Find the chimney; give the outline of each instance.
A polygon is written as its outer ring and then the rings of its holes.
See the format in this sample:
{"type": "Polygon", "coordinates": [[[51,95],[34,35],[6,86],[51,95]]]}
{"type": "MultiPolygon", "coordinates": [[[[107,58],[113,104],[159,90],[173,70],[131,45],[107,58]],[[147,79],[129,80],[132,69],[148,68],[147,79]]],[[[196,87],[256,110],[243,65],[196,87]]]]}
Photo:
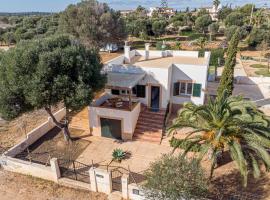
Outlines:
{"type": "Polygon", "coordinates": [[[149,43],[145,43],[145,60],[148,60],[149,58],[149,50],[150,44],[149,43]]]}
{"type": "Polygon", "coordinates": [[[124,51],[125,63],[129,64],[131,62],[130,51],[130,46],[128,46],[128,42],[126,40],[125,42],[124,51]]]}

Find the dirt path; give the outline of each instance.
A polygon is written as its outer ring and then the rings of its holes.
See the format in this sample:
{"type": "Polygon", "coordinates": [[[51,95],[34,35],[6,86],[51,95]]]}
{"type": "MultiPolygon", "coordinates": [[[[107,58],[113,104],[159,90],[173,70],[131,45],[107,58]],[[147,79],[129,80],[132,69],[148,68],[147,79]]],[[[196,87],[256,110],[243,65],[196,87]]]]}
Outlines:
{"type": "Polygon", "coordinates": [[[60,186],[54,183],[31,177],[12,173],[0,170],[0,199],[3,200],[62,200],[105,200],[107,199],[106,195],[97,193],[92,193],[87,191],[77,190],[72,189],[60,186]]]}

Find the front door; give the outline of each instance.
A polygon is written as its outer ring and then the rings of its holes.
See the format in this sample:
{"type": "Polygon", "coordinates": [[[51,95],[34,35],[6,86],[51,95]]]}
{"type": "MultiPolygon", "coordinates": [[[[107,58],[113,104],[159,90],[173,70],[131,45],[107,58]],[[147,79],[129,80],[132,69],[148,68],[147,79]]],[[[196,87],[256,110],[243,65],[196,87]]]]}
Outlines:
{"type": "Polygon", "coordinates": [[[110,119],[106,118],[100,118],[101,128],[101,133],[102,137],[105,137],[112,138],[120,140],[122,139],[121,134],[121,120],[110,119]]]}
{"type": "Polygon", "coordinates": [[[151,110],[154,111],[159,111],[160,99],[160,87],[158,86],[151,86],[151,110]]]}

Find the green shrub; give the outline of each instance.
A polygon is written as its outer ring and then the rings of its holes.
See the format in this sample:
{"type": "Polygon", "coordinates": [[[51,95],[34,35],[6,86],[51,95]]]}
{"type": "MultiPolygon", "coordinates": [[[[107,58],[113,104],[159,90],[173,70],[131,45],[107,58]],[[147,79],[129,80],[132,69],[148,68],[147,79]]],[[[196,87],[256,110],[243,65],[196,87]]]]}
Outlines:
{"type": "Polygon", "coordinates": [[[255,72],[256,74],[261,76],[270,77],[270,71],[269,73],[268,69],[261,69],[255,72]]]}
{"type": "Polygon", "coordinates": [[[113,160],[120,162],[124,159],[125,159],[126,155],[126,152],[121,149],[114,149],[112,154],[113,160]]]}
{"type": "Polygon", "coordinates": [[[267,66],[266,65],[258,64],[254,64],[250,65],[250,67],[255,68],[266,68],[267,66]]]}
{"type": "Polygon", "coordinates": [[[189,35],[189,40],[195,40],[201,38],[199,37],[204,37],[204,34],[198,33],[193,33],[189,35]]]}
{"type": "Polygon", "coordinates": [[[170,50],[171,48],[169,44],[165,44],[165,48],[163,49],[162,48],[163,42],[160,41],[156,43],[156,49],[158,50],[170,50]]]}
{"type": "Polygon", "coordinates": [[[217,49],[215,49],[211,50],[210,65],[213,66],[219,66],[218,60],[220,57],[220,64],[224,63],[224,55],[225,51],[221,48],[217,49]]]}
{"type": "MultiPolygon", "coordinates": [[[[191,145],[191,141],[190,141],[183,139],[178,139],[173,137],[170,141],[170,146],[174,148],[179,148],[185,150],[191,145]]],[[[190,151],[195,152],[199,152],[201,149],[201,145],[196,144],[192,146],[190,150],[190,151]]]]}

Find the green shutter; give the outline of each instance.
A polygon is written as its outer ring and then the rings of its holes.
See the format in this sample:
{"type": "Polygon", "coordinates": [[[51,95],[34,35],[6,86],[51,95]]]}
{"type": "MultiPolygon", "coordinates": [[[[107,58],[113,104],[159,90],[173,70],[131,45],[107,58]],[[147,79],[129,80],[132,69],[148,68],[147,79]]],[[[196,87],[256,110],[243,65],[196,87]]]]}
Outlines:
{"type": "Polygon", "coordinates": [[[196,97],[201,97],[201,91],[202,85],[200,84],[194,83],[193,86],[193,96],[196,97]]]}

